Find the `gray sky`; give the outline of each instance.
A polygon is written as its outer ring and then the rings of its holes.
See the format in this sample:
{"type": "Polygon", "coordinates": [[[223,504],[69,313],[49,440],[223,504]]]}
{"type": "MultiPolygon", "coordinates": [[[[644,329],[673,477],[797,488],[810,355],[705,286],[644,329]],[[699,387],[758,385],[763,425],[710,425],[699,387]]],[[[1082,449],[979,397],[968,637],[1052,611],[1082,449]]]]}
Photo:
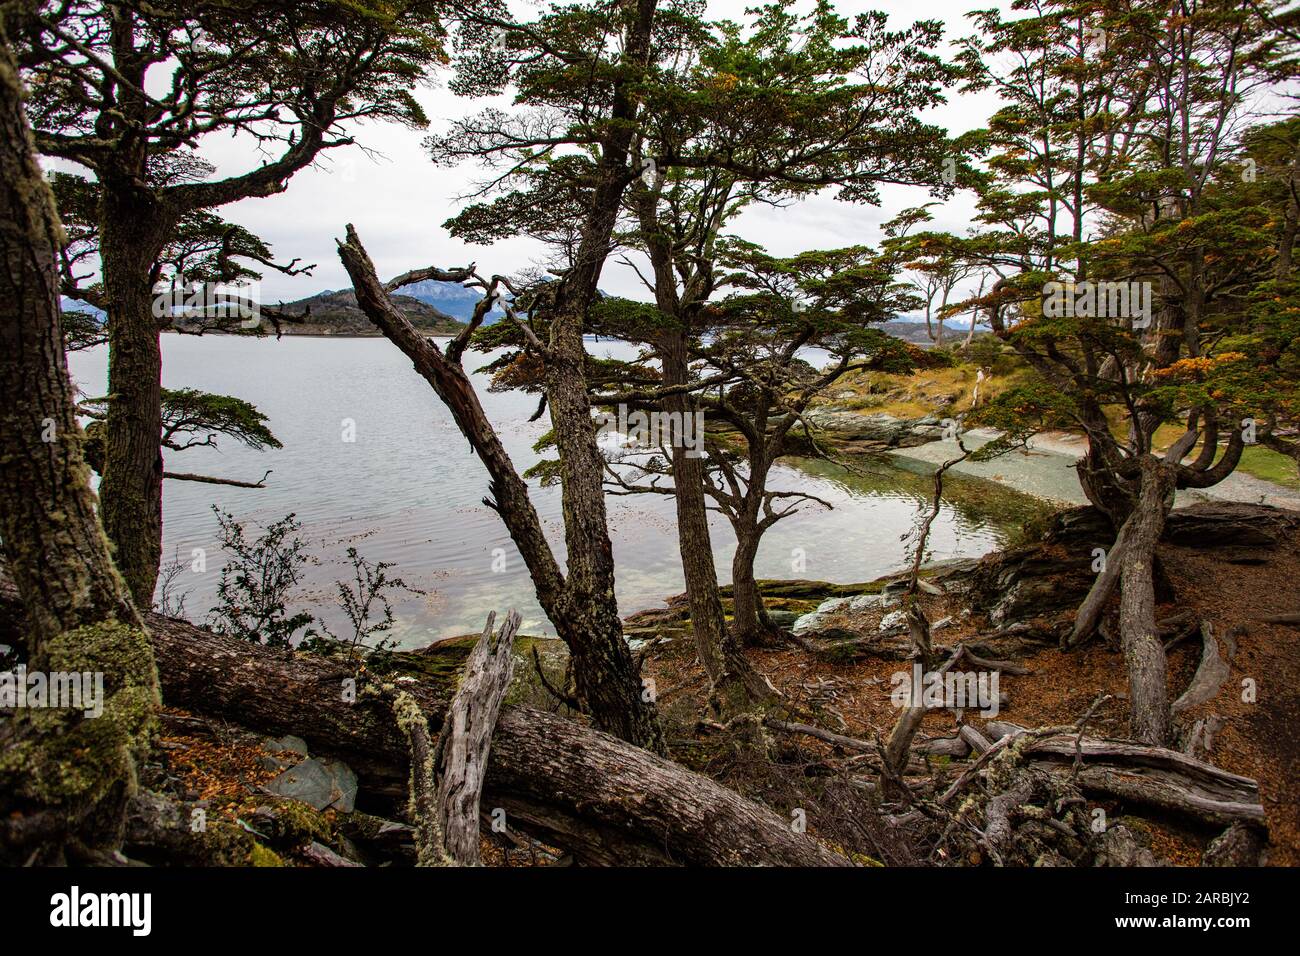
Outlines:
{"type": "MultiPolygon", "coordinates": [[[[262,302],[289,300],[348,284],[333,244],[349,221],[355,224],[383,278],[423,265],[452,266],[474,261],[494,273],[513,273],[542,259],[542,248],[528,239],[505,240],[488,247],[470,245],[448,235],[440,225],[462,208],[456,197],[464,195],[483,171],[471,165],[452,169],[433,167],[420,144],[427,132],[374,123],[360,128],[358,136],[372,151],[371,156],[354,146],[331,151],[318,166],[296,174],[283,194],[224,206],[222,214],[270,241],[280,262],[296,257],[318,265],[312,276],[288,277],[269,271],[262,282],[262,302]]],[[[829,191],[784,209],[757,208],[738,217],[732,231],[781,255],[879,240],[879,225],[903,208],[926,201],[924,190],[887,186],[881,208],[838,203],[829,191]]],[[[846,16],[874,8],[889,12],[893,29],[922,17],[944,20],[949,41],[968,32],[967,10],[1006,3],[972,0],[931,0],[923,5],[899,0],[840,0],[838,7],[846,16]]],[[[980,125],[996,105],[992,97],[952,95],[948,103],[926,119],[957,132],[980,125]]],[[[446,75],[418,94],[435,130],[450,118],[479,110],[493,101],[455,97],[445,89],[446,75]]],[[[218,167],[218,175],[236,174],[261,161],[246,138],[209,139],[200,152],[218,167]]],[[[969,195],[959,195],[934,211],[937,227],[964,232],[974,206],[969,195]]],[[[600,284],[608,292],[645,299],[644,290],[629,268],[610,261],[600,284]]],[[[747,0],[710,0],[709,16],[741,18],[747,0]]]]}

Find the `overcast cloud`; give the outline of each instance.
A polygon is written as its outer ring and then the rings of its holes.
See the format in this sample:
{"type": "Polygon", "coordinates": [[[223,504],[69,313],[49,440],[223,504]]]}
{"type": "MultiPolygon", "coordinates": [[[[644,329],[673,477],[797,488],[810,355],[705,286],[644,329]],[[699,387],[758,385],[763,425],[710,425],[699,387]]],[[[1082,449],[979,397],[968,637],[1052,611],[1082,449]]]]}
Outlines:
{"type": "MultiPolygon", "coordinates": [[[[494,273],[512,273],[542,260],[543,250],[531,240],[506,240],[489,247],[471,245],[451,237],[440,225],[460,209],[457,197],[467,193],[483,170],[470,166],[451,169],[434,167],[420,145],[427,132],[385,124],[367,124],[356,132],[371,154],[352,146],[330,151],[316,167],[299,172],[282,195],[242,201],[222,208],[223,216],[248,228],[271,243],[280,262],[295,258],[318,265],[311,276],[290,277],[268,271],[261,286],[263,302],[290,300],[348,284],[333,244],[348,222],[355,224],[382,276],[390,276],[423,265],[451,266],[475,261],[494,273]]],[[[737,219],[732,231],[779,254],[878,241],[881,225],[901,209],[927,201],[923,190],[886,186],[880,208],[836,202],[832,190],[783,209],[755,208],[737,219]]],[[[944,20],[948,41],[970,32],[965,12],[983,5],[977,0],[932,0],[924,4],[894,0],[843,0],[837,5],[845,16],[875,8],[889,12],[894,29],[924,17],[944,20]]],[[[996,104],[989,96],[963,96],[953,93],[948,103],[926,118],[956,133],[980,125],[996,104]]],[[[209,139],[203,141],[202,155],[217,165],[219,175],[234,175],[261,161],[247,138],[209,139]]],[[[456,97],[445,89],[445,75],[418,95],[435,129],[453,117],[477,111],[490,102],[456,97]]],[[[959,195],[934,210],[937,227],[964,232],[974,206],[969,195],[959,195]]],[[[645,291],[629,268],[611,260],[600,284],[608,292],[645,299],[645,291]]],[[[747,4],[742,0],[712,0],[709,16],[740,18],[747,4]]]]}

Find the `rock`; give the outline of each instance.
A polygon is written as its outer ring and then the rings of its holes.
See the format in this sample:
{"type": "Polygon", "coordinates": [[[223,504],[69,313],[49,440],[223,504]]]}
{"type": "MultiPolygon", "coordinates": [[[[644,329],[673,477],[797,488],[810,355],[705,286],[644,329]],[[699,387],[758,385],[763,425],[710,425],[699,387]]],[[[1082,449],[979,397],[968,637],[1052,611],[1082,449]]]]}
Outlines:
{"type": "Polygon", "coordinates": [[[1264,840],[1256,829],[1241,823],[1235,823],[1210,843],[1204,852],[1201,865],[1207,867],[1256,867],[1261,865],[1261,858],[1264,848],[1264,840]]]}
{"type": "Polygon", "coordinates": [[[851,598],[832,598],[824,601],[819,605],[813,613],[826,615],[840,611],[848,606],[850,602],[851,598]]]}
{"type": "Polygon", "coordinates": [[[801,616],[797,611],[779,610],[772,610],[768,612],[768,618],[775,624],[780,627],[791,627],[801,616]]]}
{"type": "Polygon", "coordinates": [[[873,608],[885,606],[886,598],[883,594],[865,594],[856,596],[848,600],[848,609],[852,612],[862,612],[873,608]]]}
{"type": "Polygon", "coordinates": [[[794,623],[791,628],[792,633],[797,636],[804,636],[817,632],[827,624],[827,617],[817,612],[813,612],[799,617],[794,623]]]}
{"type": "Polygon", "coordinates": [[[852,411],[823,406],[806,413],[805,417],[813,427],[829,434],[832,439],[869,444],[882,448],[908,447],[940,439],[943,430],[935,416],[929,415],[913,419],[902,419],[884,413],[862,414],[852,411]]]}
{"type": "Polygon", "coordinates": [[[299,800],[318,810],[331,808],[346,812],[353,811],[357,790],[357,778],[351,769],[340,761],[318,758],[309,758],[296,766],[284,771],[266,786],[271,793],[299,800]]]}
{"type": "Polygon", "coordinates": [[[1100,838],[1100,848],[1094,860],[1094,865],[1102,867],[1149,867],[1158,865],[1157,859],[1149,849],[1141,845],[1131,830],[1122,824],[1117,824],[1108,828],[1100,838]]]}
{"type": "Polygon", "coordinates": [[[905,625],[907,618],[905,610],[898,609],[890,612],[884,615],[881,620],[879,626],[879,631],[885,631],[894,629],[905,625]]]}
{"type": "Polygon", "coordinates": [[[290,751],[305,756],[309,755],[308,745],[302,738],[291,735],[287,735],[278,739],[267,737],[262,744],[264,749],[274,752],[290,751]]]}

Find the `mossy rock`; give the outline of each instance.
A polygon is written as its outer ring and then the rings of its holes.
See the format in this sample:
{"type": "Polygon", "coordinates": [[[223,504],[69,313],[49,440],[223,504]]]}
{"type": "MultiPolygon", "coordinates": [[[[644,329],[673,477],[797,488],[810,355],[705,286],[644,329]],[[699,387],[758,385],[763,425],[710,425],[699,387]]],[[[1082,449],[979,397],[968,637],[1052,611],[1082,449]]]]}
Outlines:
{"type": "Polygon", "coordinates": [[[287,799],[259,807],[253,815],[252,825],[275,846],[292,849],[314,841],[330,843],[334,835],[333,827],[326,816],[309,805],[297,800],[287,799]]]}

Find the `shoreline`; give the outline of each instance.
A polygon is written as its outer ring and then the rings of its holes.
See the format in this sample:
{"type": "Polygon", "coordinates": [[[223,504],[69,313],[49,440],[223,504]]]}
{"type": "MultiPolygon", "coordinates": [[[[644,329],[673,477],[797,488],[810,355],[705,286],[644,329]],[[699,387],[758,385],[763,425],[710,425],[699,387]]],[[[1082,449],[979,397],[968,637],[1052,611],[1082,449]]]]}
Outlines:
{"type": "MultiPolygon", "coordinates": [[[[1074,465],[1086,448],[1083,437],[1061,432],[1048,432],[1030,439],[1028,450],[1013,451],[987,462],[964,461],[950,468],[953,472],[994,482],[1007,488],[1065,507],[1089,504],[1076,478],[1074,465]]],[[[1236,470],[1217,485],[1203,489],[1188,489],[1177,492],[1175,508],[1210,501],[1269,505],[1300,512],[1300,491],[1236,470]]],[[[938,439],[925,444],[888,450],[889,456],[935,467],[959,455],[955,440],[938,439]]],[[[973,429],[963,435],[967,447],[982,447],[998,435],[992,429],[973,429]]]]}

